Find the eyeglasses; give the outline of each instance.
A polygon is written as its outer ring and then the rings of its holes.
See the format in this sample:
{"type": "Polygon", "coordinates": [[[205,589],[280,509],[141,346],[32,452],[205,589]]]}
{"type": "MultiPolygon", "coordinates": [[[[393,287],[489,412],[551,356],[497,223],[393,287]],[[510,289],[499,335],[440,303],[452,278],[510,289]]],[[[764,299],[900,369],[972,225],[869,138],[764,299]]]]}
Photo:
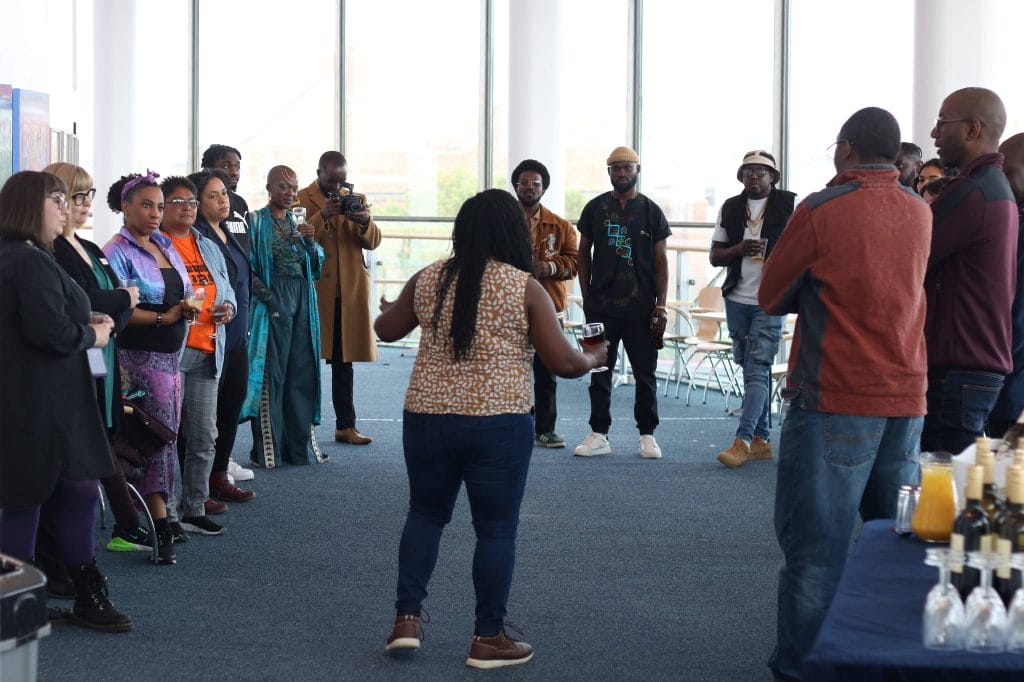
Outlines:
{"type": "Polygon", "coordinates": [[[199,202],[193,198],[188,200],[181,198],[177,198],[175,199],[167,200],[164,206],[172,206],[180,210],[185,208],[186,206],[194,211],[197,207],[199,202]]]}
{"type": "Polygon", "coordinates": [[[94,187],[89,190],[84,192],[77,192],[72,194],[71,198],[75,206],[81,206],[85,203],[87,199],[91,202],[94,198],[96,194],[96,188],[94,187]]]}
{"type": "Polygon", "coordinates": [[[65,197],[62,193],[55,193],[47,196],[46,198],[53,200],[57,206],[60,211],[64,211],[67,207],[67,201],[65,197]]]}
{"type": "Polygon", "coordinates": [[[516,186],[524,189],[531,188],[538,188],[538,189],[543,187],[543,181],[522,181],[522,180],[518,182],[517,181],[516,186]]]}
{"type": "Polygon", "coordinates": [[[763,178],[771,173],[770,169],[763,167],[746,167],[741,170],[741,177],[744,179],[748,179],[752,177],[763,178]]]}
{"type": "Polygon", "coordinates": [[[833,160],[836,151],[840,143],[845,143],[853,147],[852,143],[848,140],[842,138],[837,140],[828,146],[825,150],[826,156],[829,160],[833,160]]]}
{"type": "Polygon", "coordinates": [[[974,118],[963,118],[961,119],[936,119],[934,127],[937,133],[940,132],[945,125],[953,123],[968,122],[977,120],[981,127],[985,126],[984,122],[974,118]]]}

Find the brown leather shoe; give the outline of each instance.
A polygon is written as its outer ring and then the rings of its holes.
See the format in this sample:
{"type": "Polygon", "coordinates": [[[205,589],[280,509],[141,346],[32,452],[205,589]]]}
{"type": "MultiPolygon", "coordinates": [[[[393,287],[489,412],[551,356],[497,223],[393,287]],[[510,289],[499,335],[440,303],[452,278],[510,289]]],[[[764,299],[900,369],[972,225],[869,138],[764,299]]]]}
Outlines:
{"type": "Polygon", "coordinates": [[[482,669],[489,669],[526,663],[533,657],[533,647],[526,643],[517,641],[509,637],[504,631],[497,635],[488,637],[474,636],[472,641],[470,654],[466,661],[467,666],[482,669]]]}
{"type": "Polygon", "coordinates": [[[366,436],[360,433],[353,427],[343,429],[336,429],[335,438],[335,442],[343,442],[355,445],[364,445],[372,442],[372,438],[366,436]]]}
{"type": "Polygon", "coordinates": [[[395,621],[394,626],[385,646],[385,651],[415,650],[421,647],[422,634],[421,617],[414,615],[397,615],[395,621]]]}
{"type": "Polygon", "coordinates": [[[226,472],[213,472],[209,480],[209,490],[211,498],[219,501],[230,502],[246,502],[255,498],[256,494],[252,491],[239,488],[234,485],[228,480],[226,472]]]}
{"type": "Polygon", "coordinates": [[[727,467],[732,468],[736,468],[741,466],[747,462],[751,457],[750,447],[740,438],[736,438],[730,448],[717,454],[717,460],[727,467]]]}
{"type": "Polygon", "coordinates": [[[763,439],[756,435],[752,440],[749,449],[750,452],[749,461],[764,460],[768,460],[772,459],[773,453],[772,447],[770,441],[763,439]]]}

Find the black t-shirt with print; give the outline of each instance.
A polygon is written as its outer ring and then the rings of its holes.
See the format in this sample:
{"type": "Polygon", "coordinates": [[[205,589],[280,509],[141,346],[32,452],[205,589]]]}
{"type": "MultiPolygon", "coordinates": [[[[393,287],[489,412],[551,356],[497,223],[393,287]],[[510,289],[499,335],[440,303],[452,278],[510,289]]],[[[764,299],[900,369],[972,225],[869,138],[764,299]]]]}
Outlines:
{"type": "Polygon", "coordinates": [[[657,294],[655,284],[653,260],[655,243],[666,239],[672,234],[663,212],[656,204],[642,193],[627,201],[624,207],[609,191],[593,199],[584,207],[577,225],[579,232],[593,243],[591,280],[584,306],[585,310],[604,316],[632,320],[647,320],[656,304],[657,294]]]}

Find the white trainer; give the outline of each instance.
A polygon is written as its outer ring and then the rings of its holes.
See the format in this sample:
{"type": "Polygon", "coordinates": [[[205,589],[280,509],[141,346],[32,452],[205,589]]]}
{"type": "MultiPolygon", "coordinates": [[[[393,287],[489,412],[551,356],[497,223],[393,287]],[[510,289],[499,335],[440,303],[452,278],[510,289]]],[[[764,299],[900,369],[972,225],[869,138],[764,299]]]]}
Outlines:
{"type": "Polygon", "coordinates": [[[255,476],[253,471],[245,468],[235,462],[233,459],[229,459],[227,471],[228,475],[232,477],[236,481],[246,481],[254,479],[255,476]]]}
{"type": "Polygon", "coordinates": [[[641,435],[639,443],[639,451],[642,458],[647,459],[657,459],[662,457],[662,452],[653,435],[641,435]]]}
{"type": "Polygon", "coordinates": [[[574,455],[579,456],[586,457],[605,454],[610,454],[611,450],[609,440],[606,434],[591,432],[574,450],[574,455]]]}

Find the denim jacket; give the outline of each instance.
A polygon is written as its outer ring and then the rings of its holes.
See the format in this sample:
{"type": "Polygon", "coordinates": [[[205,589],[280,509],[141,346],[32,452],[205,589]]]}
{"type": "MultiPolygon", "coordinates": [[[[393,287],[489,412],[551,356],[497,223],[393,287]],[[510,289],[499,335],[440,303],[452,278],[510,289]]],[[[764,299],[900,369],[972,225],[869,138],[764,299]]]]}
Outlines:
{"type": "MultiPolygon", "coordinates": [[[[237,303],[225,260],[218,246],[208,238],[204,236],[193,226],[190,233],[196,238],[196,242],[204,262],[213,279],[216,290],[214,305],[230,303],[237,313],[237,303]]],[[[223,367],[225,348],[226,331],[222,331],[216,335],[215,344],[215,378],[219,378],[223,367]]],[[[179,355],[179,360],[187,344],[187,333],[186,341],[179,355]]]]}

